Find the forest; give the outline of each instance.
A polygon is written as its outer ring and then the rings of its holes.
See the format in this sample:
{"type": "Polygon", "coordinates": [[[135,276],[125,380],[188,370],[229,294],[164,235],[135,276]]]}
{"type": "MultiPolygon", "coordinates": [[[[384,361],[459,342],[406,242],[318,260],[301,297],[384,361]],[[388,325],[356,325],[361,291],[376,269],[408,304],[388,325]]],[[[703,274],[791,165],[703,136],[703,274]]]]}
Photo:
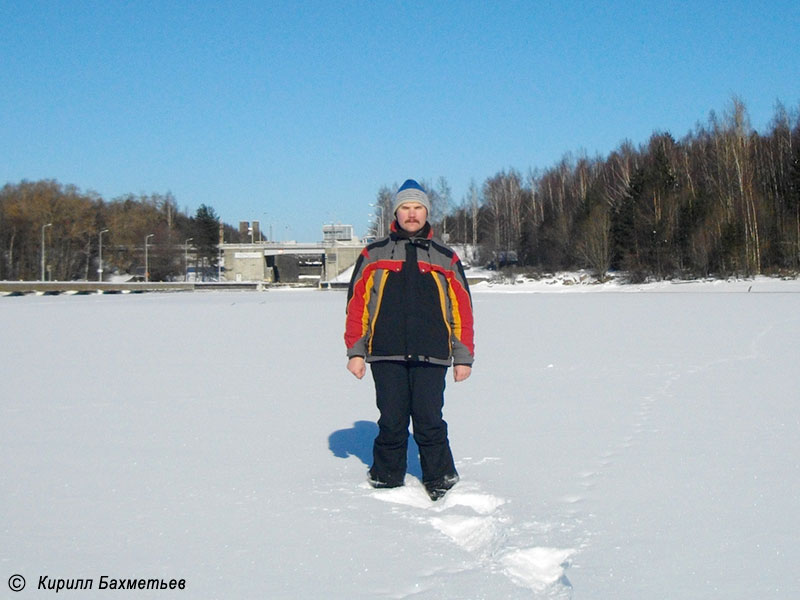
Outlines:
{"type": "MultiPolygon", "coordinates": [[[[601,281],[611,270],[623,274],[627,280],[744,276],[797,273],[800,262],[800,123],[797,110],[791,112],[778,102],[767,132],[760,134],[753,129],[744,103],[734,97],[724,115],[710,114],[707,121],[677,141],[669,132],[656,132],[639,148],[626,141],[604,158],[567,155],[549,169],[532,169],[524,176],[514,168],[498,173],[478,185],[473,182],[459,206],[454,206],[446,179],[422,183],[431,192],[433,220],[439,234],[446,233],[449,242],[476,244],[481,248],[481,262],[495,266],[516,265],[534,273],[579,269],[590,269],[601,281]]],[[[381,216],[390,212],[391,190],[384,186],[377,194],[378,211],[373,226],[377,233],[387,228],[381,216]]]]}
{"type": "MultiPolygon", "coordinates": [[[[512,267],[534,273],[589,269],[601,280],[614,271],[633,282],[657,279],[796,274],[800,271],[800,116],[779,103],[765,132],[754,131],[745,104],[735,97],[721,116],[713,112],[680,140],[668,132],[656,132],[638,148],[626,140],[605,157],[567,154],[549,168],[530,168],[525,175],[513,167],[495,174],[479,185],[473,181],[458,205],[445,178],[423,183],[432,199],[431,222],[450,243],[471,244],[479,249],[480,262],[497,268],[512,267]]],[[[105,273],[143,274],[146,252],[150,280],[180,279],[188,268],[189,250],[197,270],[216,270],[218,241],[243,242],[241,231],[220,221],[213,208],[203,204],[193,215],[179,210],[172,194],[129,195],[107,201],[96,194],[51,180],[8,183],[0,190],[0,280],[86,280],[98,278],[101,254],[105,273]]],[[[372,234],[379,235],[388,231],[392,189],[384,185],[377,193],[372,234]]]]}
{"type": "Polygon", "coordinates": [[[221,234],[228,241],[238,241],[239,231],[221,222],[212,207],[201,205],[193,216],[179,210],[172,194],[128,195],[107,202],[94,193],[85,193],[71,185],[63,185],[54,179],[5,185],[0,191],[0,240],[2,244],[2,259],[0,263],[0,280],[93,280],[99,277],[101,246],[103,269],[106,277],[113,272],[142,278],[146,263],[151,281],[182,279],[189,267],[199,273],[216,274],[217,247],[221,234]]]}

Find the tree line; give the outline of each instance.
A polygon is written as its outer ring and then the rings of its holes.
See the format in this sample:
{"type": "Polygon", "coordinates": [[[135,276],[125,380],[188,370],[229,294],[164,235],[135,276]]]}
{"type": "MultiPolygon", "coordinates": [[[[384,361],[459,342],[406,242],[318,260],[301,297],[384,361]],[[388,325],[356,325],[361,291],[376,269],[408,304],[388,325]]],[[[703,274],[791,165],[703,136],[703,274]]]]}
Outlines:
{"type": "Polygon", "coordinates": [[[91,280],[97,278],[102,254],[103,272],[107,275],[113,272],[144,277],[146,261],[150,280],[182,279],[188,266],[200,273],[216,271],[220,227],[226,241],[238,241],[239,231],[221,222],[212,207],[202,204],[193,216],[179,210],[172,194],[128,195],[109,201],[92,192],[83,192],[74,186],[61,184],[54,179],[5,185],[0,191],[0,280],[91,280]]]}
{"type": "MultiPolygon", "coordinates": [[[[765,133],[753,130],[744,103],[735,98],[721,117],[715,113],[678,141],[669,132],[656,132],[639,148],[626,141],[603,158],[569,154],[547,169],[530,169],[525,176],[512,167],[486,179],[481,186],[473,182],[457,206],[446,178],[421,182],[431,197],[433,222],[439,235],[446,234],[450,242],[478,246],[481,263],[516,264],[542,272],[590,268],[601,279],[610,271],[624,271],[633,281],[678,277],[737,276],[800,271],[800,116],[779,103],[765,133]]],[[[126,195],[107,202],[97,194],[51,180],[6,184],[0,191],[0,280],[96,279],[101,251],[104,271],[144,275],[145,253],[151,280],[182,279],[190,255],[197,271],[216,271],[220,227],[227,242],[245,241],[238,230],[221,222],[212,207],[203,205],[192,215],[179,210],[172,194],[126,195]]],[[[372,233],[385,234],[390,226],[393,187],[384,186],[377,192],[372,233]]]]}
{"type": "MultiPolygon", "coordinates": [[[[735,98],[721,117],[712,111],[706,124],[701,124],[678,141],[669,132],[656,132],[639,148],[626,141],[604,158],[567,155],[552,167],[543,170],[531,169],[525,177],[513,167],[488,178],[480,187],[473,182],[459,206],[453,206],[446,180],[424,183],[432,199],[432,220],[439,233],[447,232],[450,243],[471,243],[480,247],[483,262],[516,263],[541,272],[589,268],[601,279],[610,271],[623,271],[635,282],[649,278],[750,276],[765,273],[798,272],[800,265],[800,118],[779,103],[766,133],[760,134],[752,128],[744,103],[735,98]]],[[[374,230],[387,226],[380,217],[390,214],[391,191],[385,186],[379,192],[374,230]]]]}

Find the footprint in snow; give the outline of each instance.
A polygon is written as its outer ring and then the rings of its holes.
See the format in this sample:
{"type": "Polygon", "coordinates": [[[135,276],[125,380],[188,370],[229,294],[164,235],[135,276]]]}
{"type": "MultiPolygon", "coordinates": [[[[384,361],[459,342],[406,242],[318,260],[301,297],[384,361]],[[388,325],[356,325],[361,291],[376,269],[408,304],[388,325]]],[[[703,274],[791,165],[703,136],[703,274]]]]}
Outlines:
{"type": "MultiPolygon", "coordinates": [[[[361,484],[377,500],[423,511],[421,518],[464,550],[473,554],[492,572],[501,572],[517,585],[539,592],[558,582],[569,587],[564,571],[576,550],[544,547],[514,548],[506,545],[506,532],[512,521],[499,510],[506,501],[496,496],[482,492],[475,483],[462,480],[438,502],[431,502],[417,478],[407,477],[405,486],[399,488],[374,490],[367,483],[361,484]]],[[[420,518],[420,513],[414,512],[414,518],[420,518]]]]}

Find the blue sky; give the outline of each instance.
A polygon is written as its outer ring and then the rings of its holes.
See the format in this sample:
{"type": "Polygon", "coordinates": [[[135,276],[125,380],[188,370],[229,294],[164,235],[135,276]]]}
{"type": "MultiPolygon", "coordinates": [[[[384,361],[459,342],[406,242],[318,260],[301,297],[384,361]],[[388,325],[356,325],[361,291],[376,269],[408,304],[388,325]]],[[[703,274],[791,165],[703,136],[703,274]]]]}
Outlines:
{"type": "Polygon", "coordinates": [[[744,101],[756,130],[766,130],[779,100],[792,111],[800,107],[800,5],[795,1],[546,2],[542,1],[455,2],[325,1],[316,2],[0,1],[0,184],[51,178],[112,199],[127,193],[173,193],[180,207],[193,213],[200,204],[212,205],[224,221],[257,220],[278,239],[318,240],[324,223],[347,223],[366,234],[370,210],[380,186],[398,184],[408,177],[433,181],[445,176],[458,204],[472,180],[479,184],[504,169],[548,168],[569,152],[604,156],[626,139],[638,145],[658,129],[682,138],[712,111],[725,112],[735,94],[744,101]]]}

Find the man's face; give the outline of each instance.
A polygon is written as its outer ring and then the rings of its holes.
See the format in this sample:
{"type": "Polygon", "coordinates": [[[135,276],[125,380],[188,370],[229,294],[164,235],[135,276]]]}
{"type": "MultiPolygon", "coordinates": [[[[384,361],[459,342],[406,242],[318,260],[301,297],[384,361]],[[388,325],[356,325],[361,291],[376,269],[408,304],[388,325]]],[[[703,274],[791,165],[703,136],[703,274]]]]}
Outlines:
{"type": "Polygon", "coordinates": [[[399,206],[396,212],[396,216],[398,223],[402,229],[409,233],[414,234],[423,228],[427,220],[427,210],[424,205],[417,202],[408,202],[399,206]]]}

